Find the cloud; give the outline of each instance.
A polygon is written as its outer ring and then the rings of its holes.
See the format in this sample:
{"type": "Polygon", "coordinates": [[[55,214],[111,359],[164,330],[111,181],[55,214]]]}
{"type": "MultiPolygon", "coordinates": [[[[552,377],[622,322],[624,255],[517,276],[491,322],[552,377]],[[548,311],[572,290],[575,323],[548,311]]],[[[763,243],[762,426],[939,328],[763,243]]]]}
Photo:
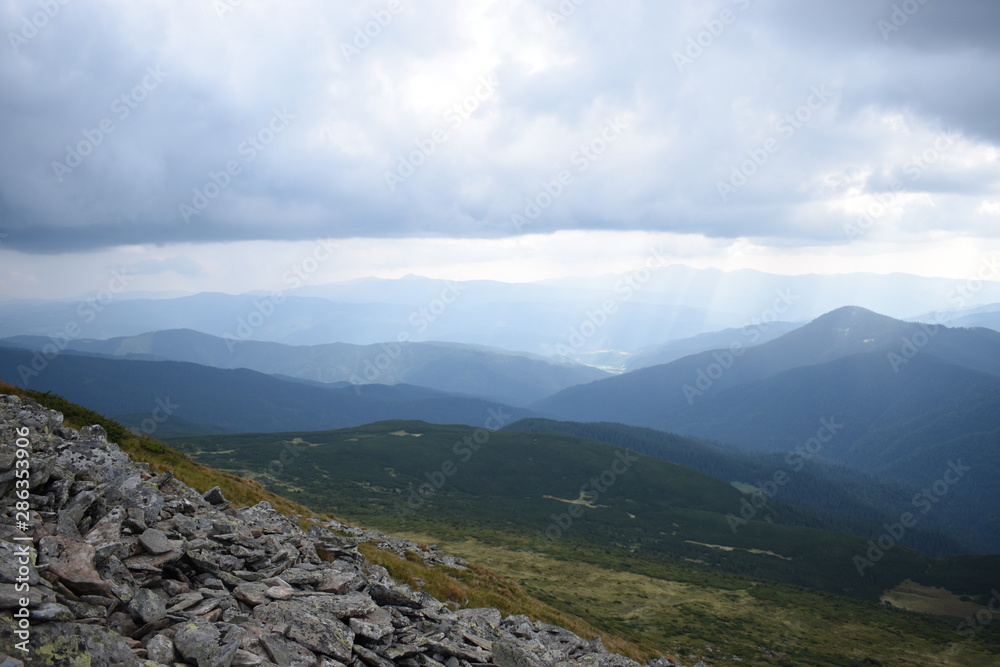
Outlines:
{"type": "Polygon", "coordinates": [[[847,243],[842,230],[854,200],[875,195],[902,178],[914,200],[883,234],[998,234],[976,211],[999,193],[995,148],[1000,142],[997,23],[1000,5],[969,0],[945,3],[848,0],[836,3],[721,1],[691,5],[633,0],[613,4],[581,3],[565,17],[554,0],[511,0],[333,3],[304,1],[291,10],[285,5],[241,2],[219,15],[217,4],[192,0],[68,3],[26,38],[36,1],[6,2],[0,13],[8,44],[0,52],[0,150],[0,227],[5,247],[32,253],[58,253],[123,245],[335,238],[491,238],[572,230],[646,230],[804,246],[847,243]],[[943,131],[956,134],[956,143],[915,180],[906,180],[906,165],[943,131]],[[563,171],[573,178],[520,230],[513,222],[563,171]],[[616,120],[626,129],[601,147],[601,130],[616,120]],[[763,148],[767,160],[743,169],[763,148]],[[734,170],[743,174],[745,185],[733,186],[734,170]],[[723,199],[719,183],[736,188],[723,199]]]}
{"type": "Polygon", "coordinates": [[[145,276],[161,274],[171,272],[186,278],[199,278],[205,276],[205,270],[201,265],[187,257],[174,257],[161,259],[148,259],[123,266],[123,270],[132,275],[141,275],[145,276]]]}

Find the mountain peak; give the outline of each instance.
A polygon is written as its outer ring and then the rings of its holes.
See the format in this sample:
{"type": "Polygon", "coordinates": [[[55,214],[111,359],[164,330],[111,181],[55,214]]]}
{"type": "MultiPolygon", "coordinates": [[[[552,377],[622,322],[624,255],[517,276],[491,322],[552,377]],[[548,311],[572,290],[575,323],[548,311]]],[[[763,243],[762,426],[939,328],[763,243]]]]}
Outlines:
{"type": "Polygon", "coordinates": [[[817,360],[830,359],[848,354],[870,352],[884,347],[910,331],[915,325],[886,316],[858,306],[845,306],[824,314],[805,325],[765,345],[783,348],[805,346],[817,360]]]}
{"type": "Polygon", "coordinates": [[[825,326],[840,324],[849,327],[865,326],[875,324],[885,325],[890,323],[899,324],[901,321],[875,312],[859,306],[848,305],[835,309],[816,318],[807,326],[818,324],[825,326]]]}

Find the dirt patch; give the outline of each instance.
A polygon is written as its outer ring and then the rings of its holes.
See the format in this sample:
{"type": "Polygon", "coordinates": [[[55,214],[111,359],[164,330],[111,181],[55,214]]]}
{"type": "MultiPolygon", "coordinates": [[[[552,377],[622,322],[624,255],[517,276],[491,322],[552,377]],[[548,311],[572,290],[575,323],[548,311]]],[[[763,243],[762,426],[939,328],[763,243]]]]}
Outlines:
{"type": "Polygon", "coordinates": [[[589,500],[587,495],[584,491],[580,491],[579,497],[574,500],[564,499],[549,495],[543,495],[542,497],[546,499],[550,499],[569,504],[581,505],[590,508],[609,507],[605,505],[596,505],[591,501],[589,500]]]}
{"type": "Polygon", "coordinates": [[[974,615],[982,606],[970,601],[962,601],[960,597],[942,588],[937,588],[920,585],[910,580],[906,580],[881,596],[881,601],[886,602],[896,607],[916,612],[958,617],[966,617],[974,615]]]}
{"type": "Polygon", "coordinates": [[[755,554],[763,555],[767,555],[790,561],[792,557],[786,557],[771,551],[756,549],[750,549],[728,546],[703,543],[690,540],[685,540],[686,543],[727,551],[740,550],[755,554]]]}

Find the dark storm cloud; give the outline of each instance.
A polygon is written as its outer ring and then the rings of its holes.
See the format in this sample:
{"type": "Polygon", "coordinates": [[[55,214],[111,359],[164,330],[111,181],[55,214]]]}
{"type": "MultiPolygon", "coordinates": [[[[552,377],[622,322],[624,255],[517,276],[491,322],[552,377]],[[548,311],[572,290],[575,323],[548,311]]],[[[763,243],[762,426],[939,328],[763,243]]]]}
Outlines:
{"type": "Polygon", "coordinates": [[[997,227],[975,210],[998,197],[997,171],[1000,4],[985,2],[763,2],[740,0],[693,5],[655,2],[581,3],[563,16],[556,1],[411,4],[402,0],[340,7],[317,1],[283,6],[241,3],[220,15],[211,2],[69,3],[41,21],[37,1],[7,2],[0,11],[7,44],[0,51],[0,150],[0,228],[5,246],[31,252],[82,250],[125,244],[373,236],[493,237],[565,229],[640,229],[699,233],[720,238],[751,236],[782,244],[843,242],[841,227],[855,206],[902,179],[909,192],[927,192],[942,200],[944,216],[926,208],[906,212],[895,224],[915,231],[990,232],[997,227]],[[959,138],[915,179],[907,179],[909,160],[927,150],[942,131],[959,138]],[[610,141],[600,135],[610,122],[625,128],[610,141]],[[519,227],[516,216],[534,210],[540,213],[519,227]]]}

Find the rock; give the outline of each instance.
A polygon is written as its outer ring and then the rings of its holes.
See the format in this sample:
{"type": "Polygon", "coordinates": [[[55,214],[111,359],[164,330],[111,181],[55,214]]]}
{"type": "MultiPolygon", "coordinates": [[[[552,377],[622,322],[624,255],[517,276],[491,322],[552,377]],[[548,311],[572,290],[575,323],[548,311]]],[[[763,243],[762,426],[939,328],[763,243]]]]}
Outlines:
{"type": "Polygon", "coordinates": [[[163,554],[180,548],[183,542],[168,539],[167,535],[164,531],[153,528],[148,528],[138,538],[140,543],[146,551],[152,554],[163,554]]]}
{"type": "Polygon", "coordinates": [[[340,573],[328,573],[315,585],[316,591],[331,592],[341,595],[347,593],[350,589],[350,585],[354,577],[345,575],[340,573]]]}
{"type": "Polygon", "coordinates": [[[83,516],[98,497],[92,490],[87,489],[76,494],[62,510],[60,510],[60,514],[65,514],[73,523],[78,524],[83,518],[83,516]]]}
{"type": "Polygon", "coordinates": [[[455,614],[459,621],[468,626],[476,632],[480,634],[488,634],[493,630],[499,627],[503,619],[499,610],[490,608],[476,608],[472,609],[461,609],[456,611],[455,614]]]}
{"type": "Polygon", "coordinates": [[[355,653],[363,662],[371,667],[395,667],[393,662],[380,656],[374,652],[360,645],[356,645],[354,648],[355,653]]]}
{"type": "Polygon", "coordinates": [[[33,628],[30,645],[32,657],[28,664],[51,665],[113,665],[117,667],[139,667],[140,663],[129,646],[121,636],[97,626],[65,622],[39,624],[33,628]],[[83,662],[82,656],[86,657],[87,662],[83,662]],[[39,653],[44,646],[44,654],[39,653]]]}
{"type": "Polygon", "coordinates": [[[220,505],[227,502],[219,486],[214,486],[203,494],[204,500],[213,505],[220,505]]]}
{"type": "Polygon", "coordinates": [[[185,660],[193,662],[200,667],[230,667],[244,635],[245,631],[238,626],[225,623],[208,623],[201,621],[194,621],[182,625],[175,636],[175,646],[185,660]]]}
{"type": "Polygon", "coordinates": [[[510,642],[496,642],[493,648],[493,662],[499,667],[550,667],[555,664],[554,657],[547,650],[515,644],[510,642]]]}
{"type": "Polygon", "coordinates": [[[353,592],[342,596],[320,595],[310,596],[304,604],[308,604],[319,614],[332,616],[338,619],[343,619],[355,617],[364,617],[376,611],[379,607],[371,597],[363,593],[353,592]]]}
{"type": "Polygon", "coordinates": [[[184,556],[183,552],[179,550],[175,550],[159,554],[143,554],[130,557],[124,560],[125,566],[130,570],[136,572],[161,572],[165,565],[174,561],[178,560],[184,556]]]}
{"type": "Polygon", "coordinates": [[[295,595],[295,589],[289,586],[271,586],[266,589],[265,593],[269,598],[277,600],[289,600],[295,595]]]}
{"type": "Polygon", "coordinates": [[[181,612],[203,601],[206,597],[200,591],[191,591],[171,597],[168,601],[167,614],[175,614],[181,612]]]}
{"type": "Polygon", "coordinates": [[[182,594],[190,592],[190,586],[183,582],[170,579],[165,579],[161,585],[164,591],[171,597],[175,597],[182,594]]]}
{"type": "Polygon", "coordinates": [[[136,618],[144,623],[153,623],[165,617],[166,615],[166,605],[164,599],[148,588],[142,588],[137,591],[128,605],[128,611],[136,618]]]}
{"type": "Polygon", "coordinates": [[[132,637],[138,628],[130,614],[118,611],[109,615],[107,623],[107,627],[123,637],[132,637]]]}
{"type": "Polygon", "coordinates": [[[380,641],[393,632],[392,618],[391,614],[382,608],[377,608],[371,613],[365,616],[352,618],[349,619],[349,627],[356,635],[376,642],[380,641]]]}
{"type": "Polygon", "coordinates": [[[15,659],[5,654],[0,653],[0,667],[24,667],[24,663],[20,660],[15,659]]]}
{"type": "Polygon", "coordinates": [[[109,489],[108,498],[113,501],[119,501],[123,506],[142,510],[142,517],[147,525],[155,523],[164,504],[164,499],[155,487],[142,481],[141,475],[129,475],[119,486],[109,489]]]}
{"type": "Polygon", "coordinates": [[[21,600],[29,600],[29,606],[37,606],[41,604],[41,596],[39,590],[30,587],[28,591],[19,591],[16,584],[0,584],[0,609],[13,609],[22,607],[21,600]]]}
{"type": "Polygon", "coordinates": [[[0,539],[0,583],[14,584],[24,581],[31,586],[38,585],[39,578],[35,563],[36,552],[33,545],[29,542],[12,543],[0,539]],[[22,579],[22,568],[26,568],[26,579],[22,579]]]}
{"type": "Polygon", "coordinates": [[[99,521],[84,537],[84,542],[94,547],[96,559],[103,560],[113,553],[120,556],[127,556],[131,554],[116,551],[123,547],[121,530],[122,522],[126,515],[124,509],[119,507],[114,509],[99,521]]]}
{"type": "Polygon", "coordinates": [[[79,593],[102,592],[108,588],[94,566],[96,552],[94,547],[84,542],[69,540],[56,536],[46,536],[39,541],[39,564],[48,566],[49,572],[53,573],[68,587],[79,593]]]}
{"type": "Polygon", "coordinates": [[[263,636],[261,642],[271,660],[280,667],[313,667],[316,663],[316,655],[304,647],[283,637],[274,635],[263,636]]]}
{"type": "Polygon", "coordinates": [[[369,593],[373,599],[380,605],[405,606],[418,609],[423,606],[420,601],[416,599],[409,587],[398,585],[388,586],[382,583],[375,583],[370,588],[369,593]]]}
{"type": "Polygon", "coordinates": [[[116,556],[112,555],[97,566],[98,572],[107,585],[111,593],[123,602],[127,603],[131,600],[137,585],[132,572],[116,556]]]}
{"type": "Polygon", "coordinates": [[[267,594],[269,587],[262,583],[244,583],[237,586],[233,591],[233,596],[237,599],[251,606],[255,606],[269,602],[271,598],[267,594]]]}
{"type": "Polygon", "coordinates": [[[232,663],[232,667],[256,667],[264,664],[265,661],[263,657],[254,653],[239,648],[234,656],[232,663]]]}
{"type": "Polygon", "coordinates": [[[72,610],[65,606],[54,602],[41,603],[38,607],[30,610],[30,618],[34,621],[64,621],[73,620],[74,616],[72,610]]]}
{"type": "Polygon", "coordinates": [[[158,663],[166,665],[171,665],[175,663],[177,659],[177,653],[173,641],[168,637],[162,634],[152,636],[148,641],[145,646],[148,658],[158,663]]]}
{"type": "Polygon", "coordinates": [[[281,579],[288,584],[301,586],[304,585],[316,585],[325,579],[325,573],[318,571],[309,571],[296,567],[285,570],[281,575],[281,579]]]}
{"type": "Polygon", "coordinates": [[[354,639],[354,633],[342,622],[336,619],[311,615],[295,619],[289,626],[285,635],[313,652],[324,654],[342,661],[348,661],[352,658],[354,639]]]}

